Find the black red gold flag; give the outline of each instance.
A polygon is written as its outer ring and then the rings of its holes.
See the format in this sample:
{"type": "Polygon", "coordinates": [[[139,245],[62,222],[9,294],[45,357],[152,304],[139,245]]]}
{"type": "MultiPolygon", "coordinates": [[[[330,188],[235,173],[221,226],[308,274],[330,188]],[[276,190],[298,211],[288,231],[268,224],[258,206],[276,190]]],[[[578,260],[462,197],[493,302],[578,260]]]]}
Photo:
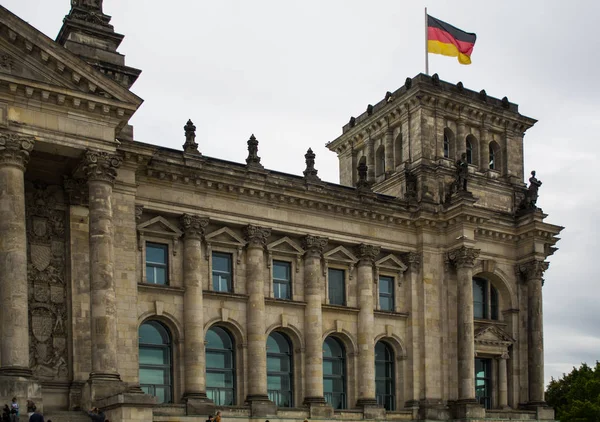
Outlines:
{"type": "Polygon", "coordinates": [[[471,56],[476,39],[476,34],[466,32],[427,14],[427,48],[429,53],[440,54],[453,57],[457,57],[460,64],[471,64],[471,56]]]}

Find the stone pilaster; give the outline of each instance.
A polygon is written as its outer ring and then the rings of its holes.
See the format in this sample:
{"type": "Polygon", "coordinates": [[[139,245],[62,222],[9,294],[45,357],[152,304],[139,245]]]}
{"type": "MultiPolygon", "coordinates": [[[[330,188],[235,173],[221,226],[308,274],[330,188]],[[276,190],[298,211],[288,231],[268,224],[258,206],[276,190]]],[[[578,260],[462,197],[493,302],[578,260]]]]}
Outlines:
{"type": "Polygon", "coordinates": [[[518,266],[518,270],[522,275],[528,287],[527,297],[528,305],[527,316],[528,314],[528,370],[529,392],[529,404],[533,406],[541,406],[545,405],[544,394],[544,356],[543,333],[543,306],[542,295],[543,273],[548,269],[548,263],[542,261],[534,260],[518,266]]]}
{"type": "Polygon", "coordinates": [[[420,376],[421,368],[420,349],[422,345],[421,339],[423,334],[420,321],[423,321],[423,310],[420,303],[418,276],[421,268],[421,254],[410,252],[406,254],[405,260],[407,265],[407,280],[409,284],[409,296],[408,300],[409,304],[408,335],[410,343],[410,350],[408,354],[408,369],[407,380],[408,386],[405,407],[418,407],[421,394],[421,389],[420,376]]]}
{"type": "Polygon", "coordinates": [[[374,323],[374,313],[373,283],[374,275],[373,266],[376,258],[380,252],[380,248],[376,246],[364,244],[359,244],[355,251],[359,261],[357,266],[359,295],[358,336],[358,369],[361,379],[358,383],[359,388],[357,406],[363,408],[366,412],[377,406],[375,386],[374,323]]]}
{"type": "Polygon", "coordinates": [[[451,158],[455,160],[459,159],[462,153],[466,152],[466,135],[467,137],[465,121],[463,119],[459,119],[457,123],[457,134],[455,142],[455,148],[456,156],[451,158]]]}
{"type": "Polygon", "coordinates": [[[31,377],[31,371],[29,367],[29,328],[28,305],[27,256],[27,246],[24,173],[34,146],[34,138],[6,132],[0,132],[0,317],[1,329],[0,356],[1,360],[0,375],[20,377],[31,377]]]}
{"type": "Polygon", "coordinates": [[[394,152],[393,131],[392,127],[387,129],[385,136],[385,171],[386,173],[394,171],[394,152]]]}
{"type": "MultiPolygon", "coordinates": [[[[113,227],[112,192],[118,169],[122,161],[119,156],[108,153],[88,150],[84,155],[82,164],[84,172],[88,182],[89,199],[90,271],[91,307],[92,357],[92,370],[89,380],[108,381],[120,381],[117,363],[117,341],[116,298],[114,278],[114,231],[113,227]]],[[[97,394],[92,394],[92,399],[100,398],[97,394]]]]}
{"type": "Polygon", "coordinates": [[[267,228],[251,225],[244,228],[244,234],[247,241],[246,262],[246,279],[248,296],[247,311],[248,393],[246,400],[250,405],[252,416],[265,416],[275,414],[276,410],[275,405],[268,399],[267,390],[266,345],[265,307],[264,298],[265,268],[264,249],[271,230],[267,228]]]}
{"type": "Polygon", "coordinates": [[[303,239],[303,247],[306,252],[304,256],[305,298],[306,303],[304,324],[305,328],[305,350],[306,350],[304,375],[305,379],[305,391],[304,404],[310,407],[311,418],[320,416],[329,417],[333,416],[333,409],[326,405],[323,393],[323,365],[322,361],[323,351],[322,338],[323,334],[322,325],[322,298],[323,286],[321,272],[321,259],[323,251],[328,242],[327,238],[309,235],[303,239]]]}
{"type": "Polygon", "coordinates": [[[368,171],[367,178],[368,182],[373,183],[375,180],[375,159],[374,140],[369,136],[366,142],[367,152],[366,150],[368,171]]]}
{"type": "Polygon", "coordinates": [[[208,219],[195,215],[185,214],[180,218],[181,228],[184,233],[183,252],[183,278],[185,290],[184,301],[184,356],[185,368],[184,391],[183,397],[187,405],[187,414],[209,414],[214,410],[214,405],[206,394],[204,324],[203,311],[204,313],[202,286],[202,242],[204,235],[204,229],[208,223],[208,219]]]}
{"type": "Polygon", "coordinates": [[[458,390],[458,397],[460,402],[476,402],[474,382],[474,361],[475,357],[474,340],[474,319],[473,300],[472,277],[473,267],[479,254],[479,250],[462,246],[448,253],[449,261],[456,267],[458,290],[457,298],[458,313],[458,377],[459,381],[458,390]]]}
{"type": "Polygon", "coordinates": [[[509,359],[509,355],[506,351],[502,355],[497,358],[498,364],[498,406],[500,409],[504,409],[508,408],[508,394],[507,371],[507,360],[509,359]]]}

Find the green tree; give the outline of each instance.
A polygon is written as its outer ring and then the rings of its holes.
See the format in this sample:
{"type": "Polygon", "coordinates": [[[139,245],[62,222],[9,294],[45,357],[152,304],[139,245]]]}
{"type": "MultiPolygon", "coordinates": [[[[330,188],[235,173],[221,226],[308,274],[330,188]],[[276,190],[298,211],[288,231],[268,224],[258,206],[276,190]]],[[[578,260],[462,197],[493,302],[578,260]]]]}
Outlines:
{"type": "Polygon", "coordinates": [[[568,374],[563,374],[563,377],[557,380],[552,377],[546,392],[546,400],[550,406],[554,407],[556,414],[556,419],[562,422],[600,422],[600,362],[596,362],[594,369],[583,362],[580,368],[575,368],[568,374]]]}

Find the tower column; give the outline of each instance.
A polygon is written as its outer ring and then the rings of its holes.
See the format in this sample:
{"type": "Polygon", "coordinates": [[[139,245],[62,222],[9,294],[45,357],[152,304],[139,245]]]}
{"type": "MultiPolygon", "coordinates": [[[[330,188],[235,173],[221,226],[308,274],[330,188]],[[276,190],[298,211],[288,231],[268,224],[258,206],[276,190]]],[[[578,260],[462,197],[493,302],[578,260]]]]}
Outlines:
{"type": "Polygon", "coordinates": [[[543,328],[543,306],[542,295],[543,273],[548,267],[548,262],[534,260],[520,266],[520,270],[524,277],[528,287],[527,295],[528,307],[527,313],[528,317],[528,370],[529,392],[529,405],[541,406],[545,405],[544,394],[544,361],[543,328]]]}
{"type": "Polygon", "coordinates": [[[327,238],[308,235],[303,240],[303,247],[306,252],[304,258],[304,269],[305,299],[306,303],[304,320],[305,332],[305,391],[304,404],[310,406],[311,417],[322,416],[334,413],[326,404],[323,393],[323,363],[322,297],[323,287],[320,262],[323,251],[328,242],[327,238]]]}
{"type": "Polygon", "coordinates": [[[497,358],[498,362],[498,401],[498,408],[503,409],[508,408],[508,395],[507,372],[507,361],[509,357],[508,353],[504,352],[501,356],[497,358]]]}
{"type": "Polygon", "coordinates": [[[457,293],[458,319],[458,340],[457,344],[458,350],[458,398],[460,403],[476,403],[474,380],[475,371],[474,326],[473,294],[472,283],[472,275],[474,263],[479,254],[479,250],[463,246],[448,253],[449,260],[455,265],[457,273],[458,295],[457,293]]]}
{"type": "Polygon", "coordinates": [[[200,414],[210,413],[214,407],[211,400],[207,399],[206,390],[205,367],[204,317],[202,286],[202,239],[204,235],[204,229],[208,223],[208,219],[195,215],[185,214],[179,219],[184,233],[183,252],[183,278],[185,290],[184,299],[184,348],[185,376],[184,399],[187,404],[187,414],[200,414]]]}
{"type": "Polygon", "coordinates": [[[466,135],[467,137],[465,121],[463,119],[459,119],[457,123],[457,135],[455,144],[455,148],[456,154],[453,160],[458,160],[461,156],[462,153],[466,152],[466,135]]]}
{"type": "Polygon", "coordinates": [[[410,252],[405,256],[408,262],[407,277],[409,284],[409,296],[408,300],[409,306],[408,332],[409,342],[408,363],[409,371],[407,378],[407,393],[405,407],[418,407],[421,396],[421,390],[420,375],[422,363],[420,348],[422,347],[423,329],[421,322],[423,319],[423,310],[419,302],[419,284],[418,277],[421,267],[421,255],[414,252],[410,252]]]}
{"type": "Polygon", "coordinates": [[[359,299],[358,332],[358,373],[361,374],[361,379],[358,384],[359,388],[357,406],[362,407],[367,411],[367,408],[377,407],[375,383],[374,326],[373,270],[373,266],[375,259],[380,253],[380,248],[377,246],[361,244],[355,249],[359,260],[357,268],[358,275],[359,299]]]}
{"type": "Polygon", "coordinates": [[[374,142],[369,133],[369,137],[367,141],[367,165],[368,169],[367,178],[368,182],[375,182],[375,159],[374,142]]]}
{"type": "MultiPolygon", "coordinates": [[[[1,325],[0,360],[0,375],[23,377],[31,376],[29,365],[29,328],[28,305],[27,259],[27,249],[24,172],[29,160],[29,155],[34,146],[34,138],[6,132],[0,132],[0,321],[1,325]]],[[[2,392],[0,387],[0,398],[2,392]]]]}
{"type": "Polygon", "coordinates": [[[86,175],[89,191],[89,225],[90,265],[91,309],[92,371],[90,375],[90,380],[120,381],[117,362],[117,325],[116,296],[114,278],[114,243],[112,201],[112,192],[118,169],[121,163],[121,158],[117,155],[112,155],[108,153],[88,150],[84,155],[83,163],[83,169],[86,175]]]}
{"type": "Polygon", "coordinates": [[[386,173],[394,171],[394,150],[393,129],[389,126],[385,136],[385,171],[386,173]]]}
{"type": "Polygon", "coordinates": [[[264,291],[265,270],[264,253],[266,241],[270,235],[271,229],[250,225],[244,228],[244,234],[247,241],[246,264],[246,277],[248,297],[247,308],[247,340],[248,362],[248,394],[246,400],[250,405],[252,416],[265,416],[275,414],[275,406],[269,399],[267,394],[266,337],[264,291]]]}

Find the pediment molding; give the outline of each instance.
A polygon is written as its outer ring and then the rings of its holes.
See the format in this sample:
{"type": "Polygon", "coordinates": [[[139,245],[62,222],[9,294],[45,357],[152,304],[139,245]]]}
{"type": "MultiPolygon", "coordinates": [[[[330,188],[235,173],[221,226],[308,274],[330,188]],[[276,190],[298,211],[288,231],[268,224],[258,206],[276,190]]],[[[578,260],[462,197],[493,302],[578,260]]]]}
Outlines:
{"type": "Polygon", "coordinates": [[[375,267],[379,269],[390,270],[388,271],[396,272],[400,274],[407,270],[409,268],[398,258],[392,254],[388,254],[388,255],[375,262],[375,267]]]}
{"type": "Polygon", "coordinates": [[[205,236],[205,241],[207,245],[204,259],[209,260],[212,253],[212,249],[213,245],[221,246],[230,249],[235,249],[237,254],[236,262],[239,264],[241,261],[242,251],[247,242],[244,240],[232,230],[227,227],[223,227],[216,230],[205,236]]]}
{"type": "Polygon", "coordinates": [[[163,217],[161,216],[157,216],[147,221],[137,225],[136,229],[137,229],[139,239],[138,246],[139,251],[143,251],[146,240],[146,238],[150,237],[166,239],[170,241],[173,256],[177,254],[177,246],[183,232],[163,217]]]}
{"type": "Polygon", "coordinates": [[[289,238],[290,237],[285,236],[267,245],[268,258],[267,263],[267,267],[271,269],[273,258],[273,254],[294,257],[296,261],[295,269],[296,273],[299,272],[300,267],[301,259],[305,252],[305,250],[299,246],[296,242],[289,238]]]}
{"type": "Polygon", "coordinates": [[[491,346],[498,346],[507,347],[515,343],[517,341],[505,331],[499,327],[495,325],[489,325],[475,330],[474,337],[475,343],[480,345],[491,346]]]}
{"type": "Polygon", "coordinates": [[[347,266],[349,271],[348,274],[349,279],[351,280],[354,267],[358,261],[355,255],[346,248],[340,245],[327,252],[323,254],[323,259],[324,263],[323,268],[323,275],[326,276],[328,268],[330,262],[340,264],[347,266]]]}

